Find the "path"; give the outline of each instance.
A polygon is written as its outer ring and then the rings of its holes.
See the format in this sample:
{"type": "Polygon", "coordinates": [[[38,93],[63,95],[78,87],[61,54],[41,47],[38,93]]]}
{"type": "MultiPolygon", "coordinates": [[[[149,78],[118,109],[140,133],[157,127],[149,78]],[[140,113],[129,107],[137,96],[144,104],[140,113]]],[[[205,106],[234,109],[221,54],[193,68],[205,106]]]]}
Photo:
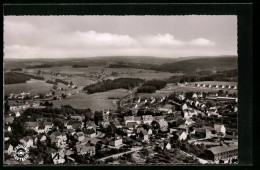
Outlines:
{"type": "Polygon", "coordinates": [[[142,149],[142,147],[138,148],[131,148],[131,150],[129,151],[124,152],[112,155],[98,159],[98,161],[103,161],[107,159],[112,157],[113,158],[117,158],[125,154],[126,154],[138,151],[142,149]]]}

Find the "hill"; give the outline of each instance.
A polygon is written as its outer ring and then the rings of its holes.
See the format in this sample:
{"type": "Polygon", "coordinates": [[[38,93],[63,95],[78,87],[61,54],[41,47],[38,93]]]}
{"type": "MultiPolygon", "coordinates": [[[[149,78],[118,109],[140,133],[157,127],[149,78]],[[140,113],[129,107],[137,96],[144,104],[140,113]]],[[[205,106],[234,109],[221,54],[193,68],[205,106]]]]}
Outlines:
{"type": "Polygon", "coordinates": [[[175,72],[179,72],[188,73],[204,71],[206,70],[211,71],[221,71],[235,69],[237,68],[237,57],[212,57],[210,58],[199,58],[187,60],[180,61],[172,63],[168,63],[162,64],[159,66],[152,67],[151,69],[160,71],[175,72]]]}

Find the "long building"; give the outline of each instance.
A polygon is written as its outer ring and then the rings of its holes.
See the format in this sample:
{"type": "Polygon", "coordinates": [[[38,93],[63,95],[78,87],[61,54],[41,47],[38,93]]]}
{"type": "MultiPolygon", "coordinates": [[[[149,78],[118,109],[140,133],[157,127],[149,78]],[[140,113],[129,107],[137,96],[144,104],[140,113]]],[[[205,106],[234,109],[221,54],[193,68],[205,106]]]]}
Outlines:
{"type": "Polygon", "coordinates": [[[205,151],[204,153],[207,158],[215,162],[217,162],[224,161],[222,162],[228,161],[233,159],[237,159],[238,155],[238,146],[236,145],[225,145],[223,146],[219,146],[210,148],[206,150],[205,151]]]}

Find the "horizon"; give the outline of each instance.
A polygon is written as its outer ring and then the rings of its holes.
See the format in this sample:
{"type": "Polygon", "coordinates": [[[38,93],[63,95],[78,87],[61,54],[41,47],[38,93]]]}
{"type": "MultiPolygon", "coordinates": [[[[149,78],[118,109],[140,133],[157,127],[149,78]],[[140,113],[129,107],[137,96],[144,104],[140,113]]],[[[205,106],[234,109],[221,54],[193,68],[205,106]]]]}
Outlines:
{"type": "Polygon", "coordinates": [[[237,19],[235,15],[231,16],[223,15],[217,16],[195,15],[188,15],[184,16],[4,16],[4,58],[17,58],[21,59],[46,58],[92,58],[102,56],[126,56],[152,56],[164,58],[174,58],[196,56],[212,56],[237,55],[237,19]]]}
{"type": "Polygon", "coordinates": [[[238,57],[238,55],[227,55],[207,56],[209,55],[201,56],[185,56],[172,58],[168,57],[149,56],[137,56],[139,55],[133,56],[127,56],[119,55],[117,56],[100,56],[84,57],[77,57],[73,58],[69,57],[50,58],[45,57],[37,58],[6,58],[3,59],[12,60],[32,60],[51,59],[86,59],[103,58],[110,58],[129,57],[127,58],[136,57],[150,58],[163,59],[177,59],[188,58],[192,59],[201,58],[210,58],[233,57],[238,57]]]}

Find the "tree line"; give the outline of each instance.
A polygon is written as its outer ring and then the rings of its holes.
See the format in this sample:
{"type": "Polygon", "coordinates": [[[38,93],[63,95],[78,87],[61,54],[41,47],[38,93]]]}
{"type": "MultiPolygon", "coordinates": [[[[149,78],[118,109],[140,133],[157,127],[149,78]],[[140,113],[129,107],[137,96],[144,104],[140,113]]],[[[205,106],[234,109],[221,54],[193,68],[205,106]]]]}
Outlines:
{"type": "Polygon", "coordinates": [[[190,75],[192,74],[187,75],[177,76],[173,76],[168,79],[169,84],[170,83],[174,83],[181,82],[179,83],[188,82],[206,81],[224,81],[231,82],[229,81],[236,82],[239,80],[237,78],[238,74],[237,69],[232,69],[234,70],[218,71],[213,74],[207,74],[209,75],[202,74],[199,72],[196,74],[190,75]]]}
{"type": "Polygon", "coordinates": [[[151,80],[146,82],[141,86],[143,87],[138,88],[137,92],[140,93],[153,93],[157,90],[159,90],[165,87],[167,83],[166,81],[158,80],[151,80]]]}
{"type": "Polygon", "coordinates": [[[29,80],[32,79],[44,80],[44,78],[43,77],[31,75],[23,73],[11,72],[8,72],[4,73],[4,83],[6,84],[10,84],[25,83],[29,80]]]}

